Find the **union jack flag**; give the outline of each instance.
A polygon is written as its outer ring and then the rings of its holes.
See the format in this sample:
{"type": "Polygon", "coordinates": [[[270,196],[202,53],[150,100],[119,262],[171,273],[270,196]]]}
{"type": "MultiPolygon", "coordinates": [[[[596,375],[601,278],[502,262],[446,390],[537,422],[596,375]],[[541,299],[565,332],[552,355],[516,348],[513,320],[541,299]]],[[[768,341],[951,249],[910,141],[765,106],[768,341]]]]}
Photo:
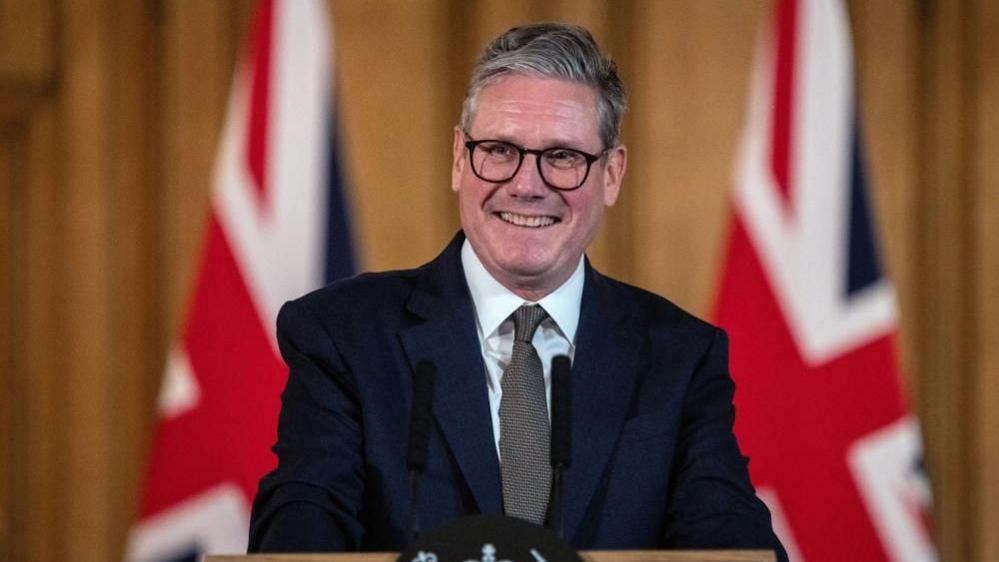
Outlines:
{"type": "Polygon", "coordinates": [[[732,334],[731,369],[736,382],[737,434],[744,449],[750,454],[752,479],[774,515],[775,528],[793,561],[928,561],[936,559],[928,525],[929,489],[921,463],[921,437],[904,399],[896,356],[897,311],[895,291],[881,267],[868,199],[856,97],[852,48],[846,11],[840,0],[777,0],[771,30],[761,36],[752,79],[747,120],[735,175],[734,206],[727,257],[717,298],[715,320],[732,334]]]}
{"type": "Polygon", "coordinates": [[[202,553],[246,552],[250,507],[260,477],[277,464],[269,448],[275,442],[279,399],[288,372],[279,356],[273,327],[280,304],[354,270],[333,139],[332,99],[332,41],[328,17],[322,0],[262,0],[258,5],[246,56],[236,70],[217,158],[209,218],[198,275],[181,335],[170,351],[159,402],[159,419],[139,510],[139,521],[131,532],[126,559],[138,561],[195,560],[202,553]]]}

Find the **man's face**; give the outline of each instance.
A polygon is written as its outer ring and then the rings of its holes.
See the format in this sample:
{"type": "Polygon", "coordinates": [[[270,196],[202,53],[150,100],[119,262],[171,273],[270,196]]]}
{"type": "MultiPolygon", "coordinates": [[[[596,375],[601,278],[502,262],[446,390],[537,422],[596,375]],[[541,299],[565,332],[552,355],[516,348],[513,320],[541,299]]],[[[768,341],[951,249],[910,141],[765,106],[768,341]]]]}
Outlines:
{"type": "MultiPolygon", "coordinates": [[[[622,146],[613,147],[603,158],[593,163],[585,183],[574,191],[560,191],[548,187],[539,175],[535,156],[528,154],[516,175],[507,182],[498,184],[482,180],[474,174],[464,142],[469,139],[456,127],[453,150],[452,188],[458,193],[461,225],[473,248],[487,270],[506,287],[526,298],[536,300],[553,291],[569,277],[595,234],[605,209],[616,201],[626,165],[626,149],[622,146]]],[[[590,86],[562,80],[512,74],[482,89],[469,132],[471,139],[503,140],[525,148],[542,149],[553,147],[571,148],[597,155],[604,149],[598,131],[597,92],[590,86]]]]}

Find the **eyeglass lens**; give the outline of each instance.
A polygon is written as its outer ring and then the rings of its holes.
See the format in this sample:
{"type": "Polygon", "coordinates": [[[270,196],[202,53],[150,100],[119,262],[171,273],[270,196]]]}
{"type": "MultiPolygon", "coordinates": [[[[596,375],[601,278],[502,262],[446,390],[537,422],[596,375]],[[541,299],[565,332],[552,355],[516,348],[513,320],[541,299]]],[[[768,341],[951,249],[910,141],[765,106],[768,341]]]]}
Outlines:
{"type": "MultiPolygon", "coordinates": [[[[563,189],[573,189],[580,186],[585,181],[589,166],[586,158],[581,152],[564,148],[551,148],[542,151],[538,158],[538,167],[543,180],[553,187],[563,189]]],[[[476,173],[484,180],[494,182],[505,182],[512,178],[517,172],[523,157],[519,148],[512,144],[498,141],[486,141],[478,144],[474,147],[472,162],[476,173]]]]}

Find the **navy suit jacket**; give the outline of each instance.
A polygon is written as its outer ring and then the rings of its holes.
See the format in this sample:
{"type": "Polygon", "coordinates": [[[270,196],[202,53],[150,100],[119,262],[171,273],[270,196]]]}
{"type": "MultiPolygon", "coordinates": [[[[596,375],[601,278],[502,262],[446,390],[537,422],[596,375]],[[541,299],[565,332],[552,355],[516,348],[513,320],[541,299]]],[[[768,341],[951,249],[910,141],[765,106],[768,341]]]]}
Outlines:
{"type": "MultiPolygon", "coordinates": [[[[277,445],[278,467],[261,481],[252,514],[250,550],[291,551],[397,550],[407,543],[410,504],[405,462],[413,373],[420,360],[432,361],[437,368],[428,468],[420,490],[421,519],[425,530],[466,514],[502,513],[501,479],[488,402],[485,367],[476,330],[475,313],[460,261],[461,233],[438,258],[418,269],[363,275],[337,283],[284,305],[278,317],[278,342],[291,372],[282,399],[277,445]]],[[[567,540],[578,549],[674,548],[768,548],[785,555],[772,531],[768,510],[756,496],[732,430],[734,385],[727,372],[727,342],[724,332],[695,318],[658,296],[600,275],[587,263],[572,375],[572,465],[564,472],[564,523],[567,540]]]]}

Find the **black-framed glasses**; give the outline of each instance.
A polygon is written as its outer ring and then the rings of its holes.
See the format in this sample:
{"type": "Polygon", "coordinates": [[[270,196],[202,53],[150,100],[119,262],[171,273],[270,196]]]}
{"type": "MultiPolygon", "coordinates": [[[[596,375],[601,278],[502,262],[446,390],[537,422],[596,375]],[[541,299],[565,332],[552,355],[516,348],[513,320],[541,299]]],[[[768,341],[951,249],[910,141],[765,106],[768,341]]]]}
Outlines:
{"type": "Polygon", "coordinates": [[[524,160],[525,154],[535,155],[539,174],[546,185],[554,189],[566,191],[578,189],[586,181],[592,164],[604,156],[609,149],[605,149],[596,155],[570,148],[554,147],[543,149],[532,149],[524,148],[509,142],[489,139],[481,140],[474,140],[466,133],[465,147],[469,150],[472,172],[482,180],[493,183],[503,183],[512,179],[518,172],[524,160]]]}

